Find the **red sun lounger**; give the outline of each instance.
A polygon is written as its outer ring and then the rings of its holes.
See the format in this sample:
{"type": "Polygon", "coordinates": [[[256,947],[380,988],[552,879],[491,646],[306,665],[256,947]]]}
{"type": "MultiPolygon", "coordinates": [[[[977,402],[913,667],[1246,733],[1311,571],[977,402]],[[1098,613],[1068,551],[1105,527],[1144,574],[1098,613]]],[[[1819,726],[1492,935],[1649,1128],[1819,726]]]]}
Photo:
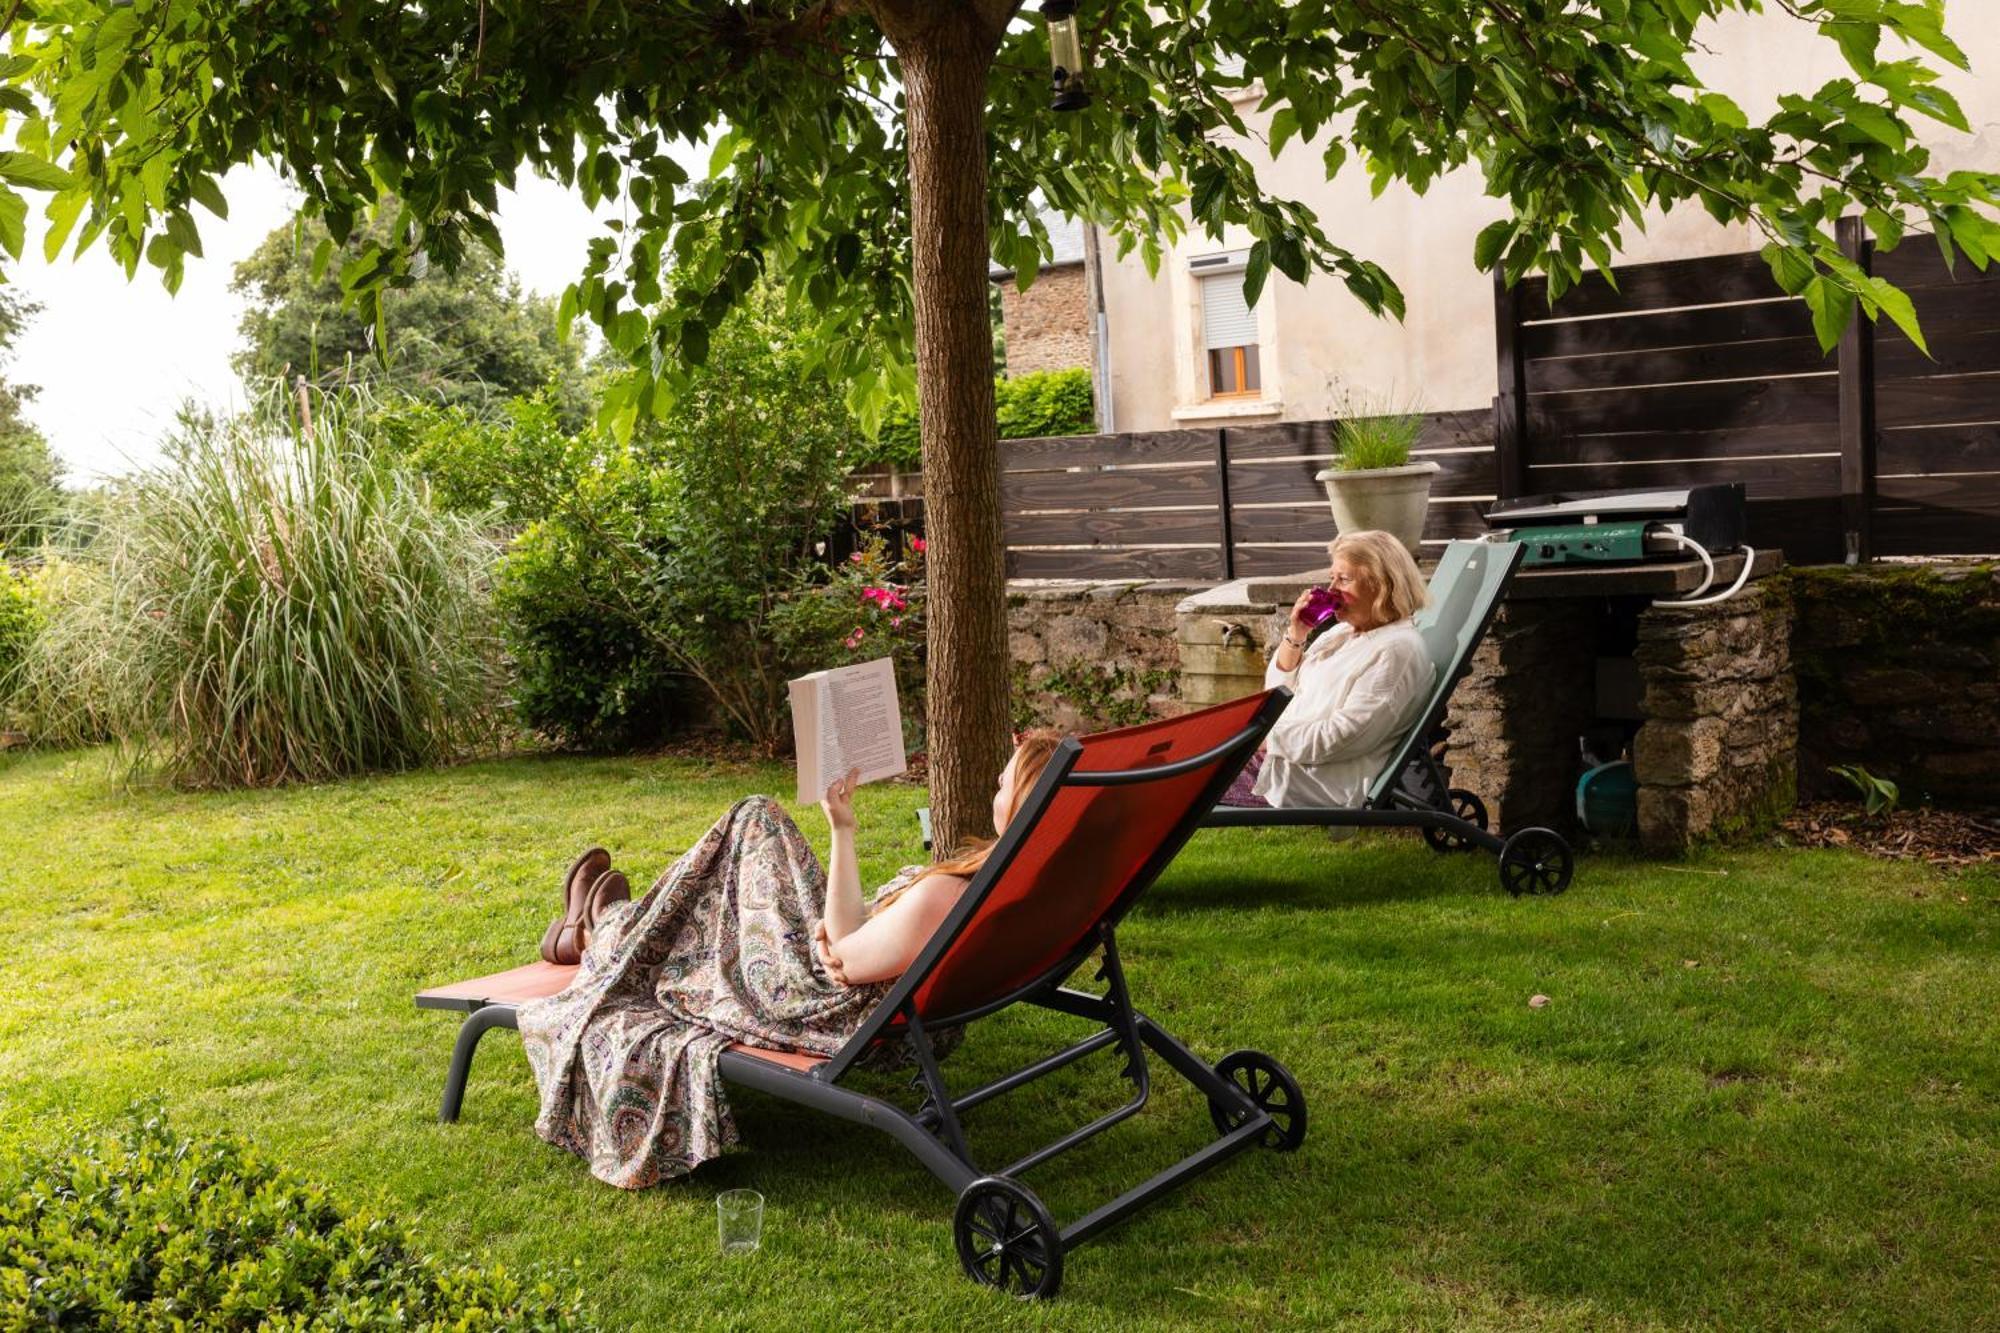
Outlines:
{"type": "MultiPolygon", "coordinates": [[[[1278,1061],[1258,1051],[1240,1050],[1211,1065],[1134,1007],[1115,941],[1119,922],[1195,831],[1290,698],[1282,688],[1174,719],[1063,742],[998,845],[927,946],[845,1046],[829,1059],[735,1045],[719,1058],[724,1079],[889,1133],[957,1195],[953,1235],[961,1267],[972,1280],[1023,1297],[1055,1294],[1068,1251],[1212,1166],[1255,1145],[1288,1152],[1304,1141],[1307,1109],[1296,1081],[1278,1061]],[[1201,1149],[1063,1227],[1020,1177],[1139,1112],[1148,1102],[1154,1068],[1149,1056],[1196,1087],[1207,1101],[1216,1136],[1201,1149]],[[1007,1165],[983,1165],[973,1157],[964,1122],[977,1107],[1098,1052],[1116,1048],[1132,1095],[1123,1105],[1007,1165]],[[997,1014],[1020,1002],[1071,1015],[1097,1029],[1073,1045],[973,1090],[953,1093],[943,1079],[929,1033],[997,1014]],[[915,1112],[845,1085],[859,1058],[879,1042],[907,1046],[925,1098],[915,1112]],[[1095,957],[1101,991],[1067,984],[1095,957]]],[[[456,1119],[472,1055],[484,1031],[513,1025],[520,1002],[561,989],[574,969],[539,964],[419,994],[418,1006],[464,1011],[440,1118],[456,1119]]]]}

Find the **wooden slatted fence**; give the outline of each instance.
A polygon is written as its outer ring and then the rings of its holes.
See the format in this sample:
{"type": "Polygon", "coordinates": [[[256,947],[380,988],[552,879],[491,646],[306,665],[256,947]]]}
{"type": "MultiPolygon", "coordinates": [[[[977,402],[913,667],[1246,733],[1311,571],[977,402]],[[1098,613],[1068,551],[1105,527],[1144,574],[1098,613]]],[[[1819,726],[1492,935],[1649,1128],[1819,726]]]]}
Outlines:
{"type": "MultiPolygon", "coordinates": [[[[1491,409],[1428,415],[1414,457],[1439,463],[1423,538],[1429,544],[1485,532],[1481,514],[1497,496],[1742,481],[1749,497],[1751,542],[1803,563],[1880,555],[2000,553],[2000,263],[1981,274],[1962,258],[1952,273],[1929,237],[1913,235],[1892,253],[1875,254],[1851,219],[1840,230],[1848,255],[1910,293],[1931,349],[1928,357],[1891,324],[1858,321],[1834,353],[1821,353],[1805,305],[1779,290],[1760,255],[1745,253],[1616,268],[1614,284],[1595,274],[1550,304],[1544,278],[1495,288],[1499,393],[1491,409]]],[[[1320,562],[1334,525],[1316,472],[1332,459],[1335,422],[1319,421],[1248,427],[1001,441],[1001,473],[1009,576],[1205,580],[1306,570],[1320,562]]]]}
{"type": "MultiPolygon", "coordinates": [[[[1001,441],[1001,480],[1009,577],[1154,578],[1199,581],[1304,570],[1322,562],[1334,528],[1324,489],[1313,477],[1333,458],[1333,423],[1324,421],[1252,427],[1001,441]]],[[[1490,410],[1428,415],[1412,459],[1438,462],[1444,468],[1435,482],[1424,538],[1432,543],[1483,531],[1480,509],[1495,496],[1490,410]]]]}
{"type": "Polygon", "coordinates": [[[1891,324],[1858,322],[1834,353],[1821,353],[1804,304],[1779,290],[1760,254],[1746,253],[1618,268],[1614,284],[1595,274],[1550,304],[1545,279],[1527,279],[1510,291],[1495,284],[1501,395],[1496,401],[1497,486],[1503,495],[1742,481],[1749,497],[1751,541],[1805,563],[1881,554],[1989,553],[2000,549],[2000,270],[1980,274],[1965,260],[1950,274],[1930,237],[1912,236],[1896,251],[1876,256],[1852,219],[1841,227],[1847,253],[1910,292],[1932,353],[1928,358],[1891,324]]]}

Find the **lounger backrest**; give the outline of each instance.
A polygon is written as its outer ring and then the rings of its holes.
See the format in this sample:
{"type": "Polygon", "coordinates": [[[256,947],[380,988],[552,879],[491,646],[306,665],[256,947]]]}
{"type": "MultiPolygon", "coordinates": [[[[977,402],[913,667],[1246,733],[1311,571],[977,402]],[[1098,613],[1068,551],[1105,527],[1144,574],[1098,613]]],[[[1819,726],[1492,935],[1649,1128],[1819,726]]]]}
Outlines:
{"type": "Polygon", "coordinates": [[[1174,855],[1242,766],[1290,695],[1279,689],[1176,718],[1064,742],[978,876],[886,1006],[913,994],[918,1014],[928,1022],[973,1016],[996,1006],[1093,946],[1100,923],[1115,922],[1174,855]],[[1136,771],[1134,780],[1100,786],[1091,776],[1136,771]],[[1177,772],[1169,768],[1207,756],[1177,772]]]}
{"type": "Polygon", "coordinates": [[[1434,668],[1433,687],[1402,743],[1368,789],[1368,803],[1375,804],[1385,797],[1408,761],[1440,721],[1452,691],[1466,670],[1525,551],[1518,543],[1491,543],[1459,540],[1448,543],[1429,584],[1430,603],[1414,620],[1434,668]]]}

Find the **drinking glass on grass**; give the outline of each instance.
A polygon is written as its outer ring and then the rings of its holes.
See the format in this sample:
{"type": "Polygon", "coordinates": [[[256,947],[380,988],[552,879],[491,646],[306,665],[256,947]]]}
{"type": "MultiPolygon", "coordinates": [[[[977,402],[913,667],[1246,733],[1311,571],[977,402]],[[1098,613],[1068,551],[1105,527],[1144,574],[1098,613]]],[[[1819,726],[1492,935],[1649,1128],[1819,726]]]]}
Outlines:
{"type": "Polygon", "coordinates": [[[721,1252],[726,1255],[754,1252],[759,1248],[764,1200],[760,1192],[748,1189],[732,1189],[718,1194],[716,1201],[721,1252]]]}

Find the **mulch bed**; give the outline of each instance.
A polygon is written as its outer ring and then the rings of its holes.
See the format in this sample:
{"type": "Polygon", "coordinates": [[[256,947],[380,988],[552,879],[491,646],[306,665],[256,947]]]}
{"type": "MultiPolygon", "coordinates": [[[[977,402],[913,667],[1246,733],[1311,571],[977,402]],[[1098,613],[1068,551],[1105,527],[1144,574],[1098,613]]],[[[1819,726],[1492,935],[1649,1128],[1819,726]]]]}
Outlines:
{"type": "Polygon", "coordinates": [[[1951,811],[1934,809],[1899,810],[1886,816],[1870,817],[1850,803],[1823,801],[1801,805],[1779,825],[1784,840],[1798,846],[1851,848],[1884,859],[1915,860],[1946,868],[1962,868],[2000,863],[2000,813],[1951,811]]]}

